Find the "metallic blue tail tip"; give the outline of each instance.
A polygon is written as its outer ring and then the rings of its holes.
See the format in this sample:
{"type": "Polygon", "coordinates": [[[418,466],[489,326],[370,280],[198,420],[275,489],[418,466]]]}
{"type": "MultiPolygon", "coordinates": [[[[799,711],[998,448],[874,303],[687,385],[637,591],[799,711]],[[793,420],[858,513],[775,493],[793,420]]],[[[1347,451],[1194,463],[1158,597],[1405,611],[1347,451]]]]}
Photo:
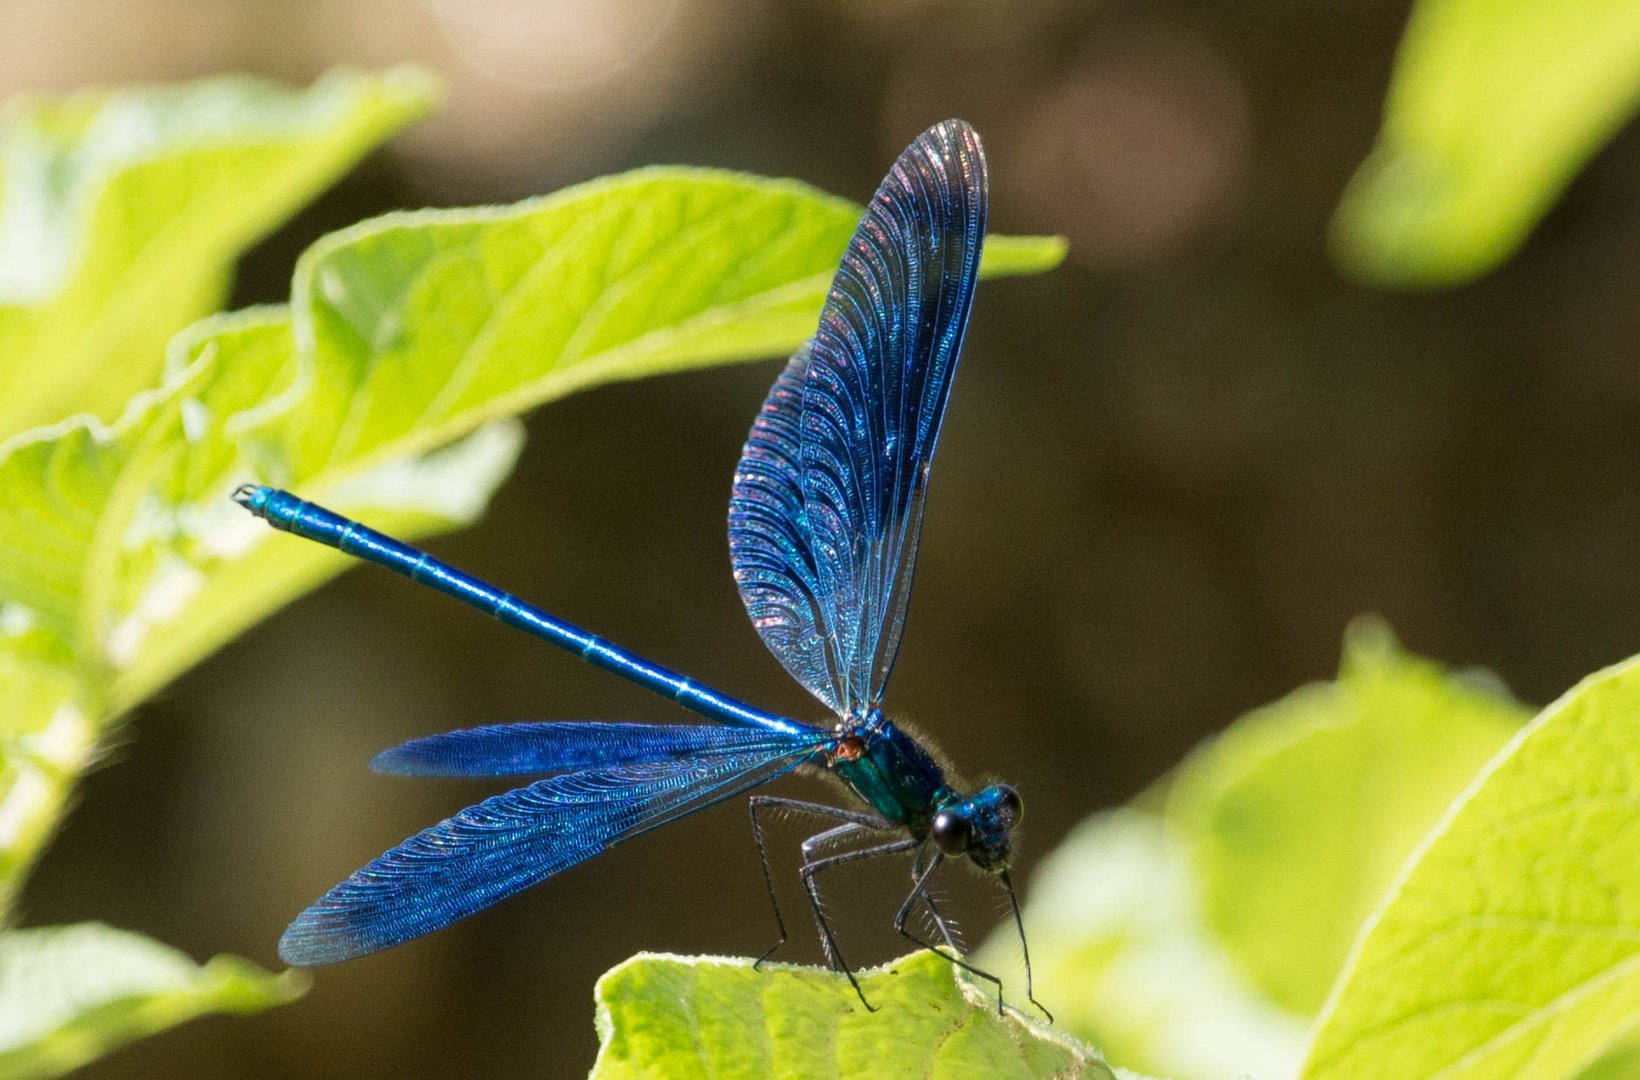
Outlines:
{"type": "Polygon", "coordinates": [[[232,494],[233,500],[256,516],[265,517],[266,506],[274,489],[260,485],[245,483],[237,487],[232,494]]]}

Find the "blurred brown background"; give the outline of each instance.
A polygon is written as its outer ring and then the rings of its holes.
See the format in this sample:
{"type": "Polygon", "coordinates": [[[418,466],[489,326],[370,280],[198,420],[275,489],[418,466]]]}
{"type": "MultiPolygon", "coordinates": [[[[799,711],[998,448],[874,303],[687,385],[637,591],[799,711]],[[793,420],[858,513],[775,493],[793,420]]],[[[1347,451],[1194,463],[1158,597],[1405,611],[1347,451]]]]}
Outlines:
{"type": "MultiPolygon", "coordinates": [[[[1434,296],[1377,294],[1343,280],[1325,257],[1325,226],[1340,189],[1370,144],[1406,3],[1378,0],[1342,5],[961,0],[308,0],[279,4],[183,0],[0,0],[0,91],[65,89],[241,69],[304,82],[332,63],[430,62],[452,84],[448,109],[366,165],[246,259],[235,303],[283,299],[294,255],[322,232],[393,207],[507,201],[636,164],[683,161],[795,176],[862,200],[909,137],[949,114],[974,121],[991,149],[994,230],[1067,234],[1073,255],[1058,273],[981,287],[931,500],[915,605],[891,700],[973,776],[1006,776],[1026,793],[1023,875],[1080,817],[1128,798],[1240,711],[1332,672],[1343,625],[1358,611],[1381,611],[1416,651],[1497,670],[1520,695],[1542,702],[1588,671],[1640,649],[1640,389],[1633,270],[1640,257],[1640,142],[1631,131],[1600,155],[1513,264],[1480,284],[1434,296]]],[[[24,894],[26,923],[103,919],[204,955],[231,950],[270,964],[284,922],[325,887],[390,844],[490,789],[371,776],[370,754],[411,736],[473,723],[532,718],[686,719],[663,703],[387,574],[365,569],[300,602],[194,672],[140,713],[24,894]]],[[[599,973],[639,949],[756,954],[773,938],[742,810],[727,806],[643,839],[435,937],[321,974],[303,1002],[248,1020],[211,1018],[114,1054],[89,1072],[103,1077],[584,1075],[595,1051],[590,988],[599,973]]],[[[755,702],[815,716],[749,628],[729,576],[722,522],[735,455],[776,365],[764,363],[595,390],[534,415],[526,458],[481,526],[433,545],[439,554],[624,644],[755,702]]],[[[862,884],[834,906],[853,960],[874,963],[900,952],[885,924],[898,896],[862,884]]],[[[795,890],[787,891],[795,961],[818,956],[795,890]]],[[[978,934],[995,915],[995,897],[956,881],[978,934]]]]}

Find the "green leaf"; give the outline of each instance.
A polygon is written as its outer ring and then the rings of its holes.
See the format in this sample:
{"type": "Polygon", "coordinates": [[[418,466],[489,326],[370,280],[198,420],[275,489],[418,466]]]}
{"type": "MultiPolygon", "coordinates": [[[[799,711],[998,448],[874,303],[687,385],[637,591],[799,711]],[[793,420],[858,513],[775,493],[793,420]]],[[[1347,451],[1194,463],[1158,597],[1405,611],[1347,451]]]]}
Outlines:
{"type": "MultiPolygon", "coordinates": [[[[1036,992],[1063,1029],[1099,1047],[1110,1059],[1158,1073],[1200,1080],[1227,1080],[1248,1074],[1274,1080],[1290,1075],[1304,1048],[1305,1021],[1276,1007],[1244,979],[1204,923],[1187,851],[1160,817],[1134,808],[1098,815],[1082,824],[1032,875],[1025,912],[1036,992]]],[[[989,971],[1007,975],[1010,989],[1024,985],[1014,928],[1004,925],[980,951],[976,962],[989,971]]]]}
{"type": "Polygon", "coordinates": [[[132,394],[157,380],[166,341],[185,325],[215,309],[226,291],[231,264],[237,255],[353,164],[364,153],[428,111],[437,88],[428,75],[404,68],[382,75],[334,72],[303,93],[247,77],[218,77],[183,86],[87,93],[64,100],[25,99],[12,103],[0,125],[0,357],[0,437],[82,410],[111,419],[132,394]]]}
{"type": "MultiPolygon", "coordinates": [[[[227,500],[234,481],[261,471],[290,476],[284,463],[264,448],[300,415],[303,397],[288,392],[298,366],[287,317],[277,308],[208,320],[181,337],[174,358],[185,361],[164,389],[141,397],[112,429],[81,417],[0,446],[0,483],[11,497],[0,517],[0,685],[11,707],[0,721],[0,897],[12,891],[46,839],[99,733],[132,704],[245,626],[346,566],[345,557],[316,545],[287,543],[227,500]]],[[[321,472],[296,478],[343,510],[410,537],[445,530],[474,519],[514,461],[523,439],[517,424],[499,420],[438,451],[392,458],[342,479],[321,472]]]]}
{"type": "Polygon", "coordinates": [[[1577,1074],[1578,1080],[1633,1080],[1640,1075],[1640,1041],[1634,1040],[1632,1034],[1630,1039],[1615,1046],[1591,1065],[1577,1074]]]}
{"type": "Polygon", "coordinates": [[[1545,710],[1497,756],[1429,837],[1371,920],[1321,1017],[1303,1076],[1308,1080],[1346,1080],[1353,1077],[1467,1078],[1570,1075],[1630,1029],[1640,1011],[1640,782],[1640,663],[1637,657],[1592,676],[1545,710]]]}
{"type": "MultiPolygon", "coordinates": [[[[653,168],[599,180],[512,207],[389,215],[321,240],[299,263],[294,287],[297,338],[315,342],[313,379],[343,391],[308,407],[313,421],[285,451],[309,467],[346,459],[369,461],[383,445],[435,446],[492,418],[519,412],[587,385],[787,353],[812,334],[829,284],[863,208],[798,183],[707,169],[653,168]]],[[[981,270],[986,276],[1038,272],[1057,266],[1066,248],[1057,237],[991,237],[981,270]]]]}
{"type": "Polygon", "coordinates": [[[15,1080],[60,1076],[125,1043],[211,1012],[251,1013],[296,999],[303,993],[307,980],[297,972],[274,976],[241,959],[222,955],[200,966],[181,953],[141,936],[90,923],[0,933],[0,1079],[15,1080]]]}
{"type": "Polygon", "coordinates": [[[1338,681],[1305,688],[1247,716],[1192,755],[1178,770],[1166,811],[1188,842],[1208,926],[1250,980],[1280,1006],[1298,1015],[1313,1015],[1324,1001],[1359,927],[1416,844],[1483,763],[1529,718],[1529,711],[1490,685],[1450,676],[1437,665],[1404,653],[1381,623],[1361,620],[1348,633],[1338,681]]]}
{"type": "Polygon", "coordinates": [[[0,720],[0,920],[10,906],[23,874],[48,839],[65,809],[72,783],[92,760],[98,729],[79,694],[76,680],[59,668],[29,659],[22,648],[28,633],[7,633],[7,610],[0,606],[0,701],[5,705],[0,720]]]}
{"type": "Polygon", "coordinates": [[[1587,159],[1633,114],[1640,90],[1640,7],[1625,0],[1517,0],[1511,3],[1475,3],[1468,0],[1418,0],[1401,45],[1377,145],[1346,191],[1334,223],[1334,250],[1344,267],[1367,282],[1393,286],[1440,286],[1467,281],[1494,268],[1510,256],[1587,159]]]}
{"type": "Polygon", "coordinates": [[[923,952],[860,975],[861,987],[878,1012],[866,1013],[846,978],[820,969],[772,964],[755,971],[750,960],[638,955],[606,973],[596,986],[596,1024],[603,1044],[591,1076],[596,1080],[719,1078],[777,1076],[794,1080],[865,1076],[984,1077],[990,1078],[1077,1077],[1115,1079],[1098,1054],[1055,1030],[1009,1012],[999,1016],[994,998],[955,979],[951,963],[923,952]]]}

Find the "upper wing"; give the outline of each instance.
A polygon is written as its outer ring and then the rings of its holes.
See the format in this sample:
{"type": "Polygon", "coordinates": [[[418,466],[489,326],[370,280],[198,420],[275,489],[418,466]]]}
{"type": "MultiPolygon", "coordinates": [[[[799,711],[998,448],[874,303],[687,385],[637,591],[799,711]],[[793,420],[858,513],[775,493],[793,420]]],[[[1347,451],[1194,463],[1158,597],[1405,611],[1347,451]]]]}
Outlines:
{"type": "MultiPolygon", "coordinates": [[[[575,722],[532,722],[479,726],[415,739],[378,754],[370,763],[374,771],[413,776],[499,776],[544,775],[572,770],[675,759],[706,754],[780,752],[795,745],[792,736],[762,729],[707,725],[695,726],[579,721],[575,722]]],[[[815,739],[826,737],[817,729],[815,739]]]]}
{"type": "Polygon", "coordinates": [[[930,468],[970,308],[984,240],[988,192],[985,158],[976,132],[955,119],[930,128],[905,150],[875,195],[840,264],[812,342],[792,358],[772,389],[747,441],[729,507],[731,557],[743,599],[761,636],[794,677],[834,710],[848,716],[876,706],[895,662],[908,604],[930,468]]]}
{"type": "Polygon", "coordinates": [[[822,600],[803,502],[799,437],[803,375],[810,356],[807,344],[792,357],[775,382],[751,429],[734,479],[729,514],[730,555],[736,582],[753,624],[771,651],[795,679],[835,712],[841,712],[845,696],[820,627],[828,624],[828,612],[822,600]]]}
{"type": "Polygon", "coordinates": [[[584,770],[542,780],[477,804],[401,843],[329,890],[290,924],[280,941],[279,956],[290,965],[307,967],[339,962],[383,949],[443,927],[542,880],[617,843],[764,782],[799,765],[826,736],[818,732],[812,737],[786,737],[784,746],[584,770]]]}

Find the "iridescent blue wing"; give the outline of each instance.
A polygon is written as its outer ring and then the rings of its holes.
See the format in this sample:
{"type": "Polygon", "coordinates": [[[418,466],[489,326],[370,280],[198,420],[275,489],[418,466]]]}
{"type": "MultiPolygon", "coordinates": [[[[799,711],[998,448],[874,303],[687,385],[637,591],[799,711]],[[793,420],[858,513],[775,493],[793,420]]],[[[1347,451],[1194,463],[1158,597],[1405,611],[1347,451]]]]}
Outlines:
{"type": "Polygon", "coordinates": [[[977,134],[963,121],[946,121],[919,136],[901,156],[876,193],[842,260],[812,342],[793,357],[771,390],[745,447],[730,504],[730,543],[736,578],[753,622],[775,655],[815,696],[844,716],[876,707],[895,663],[909,599],[931,463],[970,309],[985,234],[988,188],[984,155],[977,134]]]}
{"type": "Polygon", "coordinates": [[[570,772],[486,800],[406,840],[331,889],[293,921],[280,940],[279,956],[290,965],[306,967],[335,963],[387,948],[446,926],[625,840],[770,780],[800,764],[826,736],[820,734],[790,737],[754,751],[728,752],[570,772]]]}
{"type": "MultiPolygon", "coordinates": [[[[762,729],[712,725],[690,726],[582,721],[498,724],[463,729],[415,739],[376,755],[370,767],[379,772],[411,776],[499,776],[544,775],[581,769],[676,759],[708,754],[778,752],[794,744],[791,736],[762,729]]],[[[815,738],[825,737],[817,729],[815,738]]]]}
{"type": "Polygon", "coordinates": [[[792,357],[772,387],[752,427],[735,475],[729,510],[729,540],[731,561],[737,585],[755,628],[773,653],[798,682],[834,711],[841,713],[844,697],[822,628],[827,622],[803,504],[799,434],[803,374],[810,355],[806,344],[792,357]]]}

